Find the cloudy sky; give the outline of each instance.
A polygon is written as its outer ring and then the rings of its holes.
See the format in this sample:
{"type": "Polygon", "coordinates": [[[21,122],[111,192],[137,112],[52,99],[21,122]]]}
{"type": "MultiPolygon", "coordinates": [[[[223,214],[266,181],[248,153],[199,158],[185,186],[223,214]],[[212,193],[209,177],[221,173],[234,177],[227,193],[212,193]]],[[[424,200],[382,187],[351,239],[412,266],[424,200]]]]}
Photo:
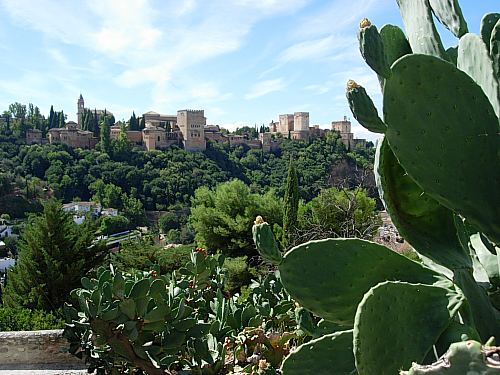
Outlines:
{"type": "MultiPolygon", "coordinates": [[[[56,110],[64,110],[70,120],[76,120],[76,101],[81,91],[88,108],[108,108],[118,119],[128,119],[134,110],[137,115],[150,110],[173,115],[179,109],[204,109],[208,122],[234,129],[238,126],[268,123],[282,113],[309,111],[311,123],[327,127],[331,121],[351,116],[344,95],[346,81],[350,78],[365,86],[379,104],[380,97],[376,76],[366,67],[360,56],[355,35],[359,20],[365,16],[378,26],[388,23],[401,24],[395,0],[0,0],[0,113],[14,101],[37,104],[46,115],[52,103],[56,110]]],[[[480,19],[488,11],[500,11],[498,0],[462,0],[461,4],[472,32],[478,32],[480,19]]],[[[377,138],[354,123],[355,136],[371,139],[377,138]]],[[[442,31],[443,39],[447,46],[457,44],[449,32],[442,31]]]]}

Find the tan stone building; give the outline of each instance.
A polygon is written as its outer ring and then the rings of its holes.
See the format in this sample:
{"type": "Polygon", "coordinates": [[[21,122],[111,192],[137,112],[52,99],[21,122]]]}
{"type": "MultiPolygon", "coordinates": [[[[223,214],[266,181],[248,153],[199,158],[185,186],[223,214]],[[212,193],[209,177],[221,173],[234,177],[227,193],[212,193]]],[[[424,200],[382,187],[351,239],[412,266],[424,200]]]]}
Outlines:
{"type": "Polygon", "coordinates": [[[28,129],[26,132],[26,143],[30,145],[33,144],[42,144],[43,142],[42,133],[43,132],[37,129],[28,129]]]}
{"type": "Polygon", "coordinates": [[[345,115],[343,121],[333,121],[331,124],[332,130],[338,132],[340,136],[343,143],[348,150],[352,149],[358,146],[366,147],[366,139],[355,139],[351,130],[351,123],[345,115]]]}
{"type": "Polygon", "coordinates": [[[293,131],[294,129],[294,115],[292,114],[281,114],[283,115],[279,115],[279,120],[278,129],[277,131],[285,136],[287,136],[289,131],[293,131]]]}
{"type": "MultiPolygon", "coordinates": [[[[144,118],[144,123],[150,123],[152,126],[164,128],[168,131],[174,131],[178,129],[177,124],[177,115],[166,115],[157,113],[153,111],[148,112],[144,113],[142,117],[144,118]]],[[[139,122],[142,120],[139,118],[139,122]]]]}
{"type": "MultiPolygon", "coordinates": [[[[127,130],[126,132],[127,138],[132,144],[137,145],[139,146],[143,144],[143,135],[142,131],[133,131],[127,130]]],[[[110,129],[110,138],[111,140],[118,139],[119,135],[121,132],[121,125],[119,124],[114,124],[110,129]]]]}
{"type": "Polygon", "coordinates": [[[177,112],[177,125],[182,135],[183,143],[185,151],[204,151],[206,148],[206,143],[204,131],[204,127],[206,126],[206,120],[203,110],[181,110],[177,112]]]}
{"type": "Polygon", "coordinates": [[[84,100],[82,94],[80,94],[80,96],[77,102],[77,123],[79,128],[81,128],[83,123],[83,115],[85,111],[86,110],[90,111],[97,116],[97,119],[98,123],[105,114],[108,116],[113,116],[113,113],[106,110],[96,109],[85,108],[85,105],[84,100]]]}
{"type": "Polygon", "coordinates": [[[165,128],[155,126],[149,123],[146,123],[146,128],[142,130],[142,139],[144,147],[149,151],[154,150],[161,149],[165,149],[169,147],[174,144],[179,144],[179,132],[167,132],[165,128]]]}
{"type": "Polygon", "coordinates": [[[49,143],[59,143],[67,145],[71,147],[78,148],[86,148],[90,149],[95,147],[98,141],[97,137],[94,137],[93,133],[89,131],[85,131],[78,129],[78,124],[72,121],[67,123],[65,128],[55,128],[49,129],[48,134],[49,143]]]}

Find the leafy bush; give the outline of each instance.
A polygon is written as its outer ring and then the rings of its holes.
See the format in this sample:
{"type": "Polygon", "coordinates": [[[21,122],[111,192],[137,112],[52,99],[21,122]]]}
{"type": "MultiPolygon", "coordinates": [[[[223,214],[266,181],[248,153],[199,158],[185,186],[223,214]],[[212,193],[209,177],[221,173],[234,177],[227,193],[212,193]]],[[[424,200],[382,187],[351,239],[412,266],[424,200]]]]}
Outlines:
{"type": "Polygon", "coordinates": [[[39,310],[32,310],[24,308],[18,308],[0,307],[0,331],[32,331],[36,330],[59,329],[64,328],[64,319],[57,315],[57,310],[53,315],[52,313],[39,310]]]}
{"type": "Polygon", "coordinates": [[[159,267],[162,274],[168,274],[184,265],[190,258],[191,251],[195,247],[192,245],[186,245],[165,249],[153,243],[147,238],[122,243],[119,252],[110,254],[110,262],[120,269],[128,272],[149,270],[154,264],[159,267]]]}
{"type": "Polygon", "coordinates": [[[248,286],[251,282],[251,280],[257,277],[257,269],[248,265],[246,256],[231,258],[229,257],[225,258],[223,266],[226,271],[225,289],[232,293],[239,291],[241,287],[248,286]]]}

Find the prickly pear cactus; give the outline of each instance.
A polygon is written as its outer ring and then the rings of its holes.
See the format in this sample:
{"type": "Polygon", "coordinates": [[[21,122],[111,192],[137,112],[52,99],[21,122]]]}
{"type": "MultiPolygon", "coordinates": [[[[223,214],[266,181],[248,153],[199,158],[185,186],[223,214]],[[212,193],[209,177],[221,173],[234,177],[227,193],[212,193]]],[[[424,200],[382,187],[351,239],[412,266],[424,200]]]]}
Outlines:
{"type": "MultiPolygon", "coordinates": [[[[500,337],[499,284],[500,252],[494,248],[500,244],[500,187],[499,84],[500,14],[486,15],[481,24],[481,37],[470,34],[457,0],[397,0],[407,35],[395,26],[384,26],[380,32],[366,19],[362,20],[358,32],[361,54],[380,79],[383,97],[383,118],[364,89],[349,80],[347,96],[354,117],[367,129],[385,134],[376,162],[377,183],[386,207],[398,229],[422,256],[425,266],[404,259],[382,246],[354,239],[335,239],[308,242],[289,250],[277,264],[284,287],[304,308],[345,331],[353,329],[354,366],[338,367],[333,363],[327,369],[315,368],[315,375],[342,373],[347,368],[355,368],[358,375],[393,374],[415,362],[431,363],[432,355],[447,348],[452,340],[477,337],[484,342],[491,336],[500,337]],[[434,20],[434,16],[460,40],[457,47],[444,48],[434,20]],[[484,248],[479,248],[473,236],[481,236],[485,242],[484,248]],[[475,277],[486,277],[478,283],[475,277]]],[[[457,343],[437,366],[425,367],[414,365],[408,374],[498,374],[498,352],[486,352],[478,344],[457,343]]],[[[292,364],[308,360],[317,343],[317,354],[326,361],[325,347],[329,347],[328,356],[340,356],[347,350],[318,337],[309,348],[306,343],[290,354],[285,363],[292,364]]],[[[283,366],[284,375],[294,374],[296,367],[283,366]]]]}
{"type": "Polygon", "coordinates": [[[282,257],[281,252],[275,239],[271,228],[267,222],[265,222],[261,216],[258,216],[255,221],[254,225],[252,229],[254,243],[255,243],[258,250],[264,259],[272,263],[277,264],[281,261],[282,257]]]}
{"type": "Polygon", "coordinates": [[[425,365],[413,364],[409,371],[401,371],[399,375],[463,375],[467,374],[488,375],[495,375],[500,374],[500,347],[494,347],[482,346],[478,341],[466,341],[452,344],[447,352],[436,362],[430,365],[425,365]]]}

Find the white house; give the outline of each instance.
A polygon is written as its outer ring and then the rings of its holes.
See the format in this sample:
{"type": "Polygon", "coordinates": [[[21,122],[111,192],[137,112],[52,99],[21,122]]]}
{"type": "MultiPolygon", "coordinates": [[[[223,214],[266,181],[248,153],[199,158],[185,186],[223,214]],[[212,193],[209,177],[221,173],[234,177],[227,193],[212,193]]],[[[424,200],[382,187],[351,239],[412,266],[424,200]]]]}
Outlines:
{"type": "Polygon", "coordinates": [[[1,224],[0,227],[0,238],[3,238],[12,236],[13,226],[5,224],[1,224]]]}

